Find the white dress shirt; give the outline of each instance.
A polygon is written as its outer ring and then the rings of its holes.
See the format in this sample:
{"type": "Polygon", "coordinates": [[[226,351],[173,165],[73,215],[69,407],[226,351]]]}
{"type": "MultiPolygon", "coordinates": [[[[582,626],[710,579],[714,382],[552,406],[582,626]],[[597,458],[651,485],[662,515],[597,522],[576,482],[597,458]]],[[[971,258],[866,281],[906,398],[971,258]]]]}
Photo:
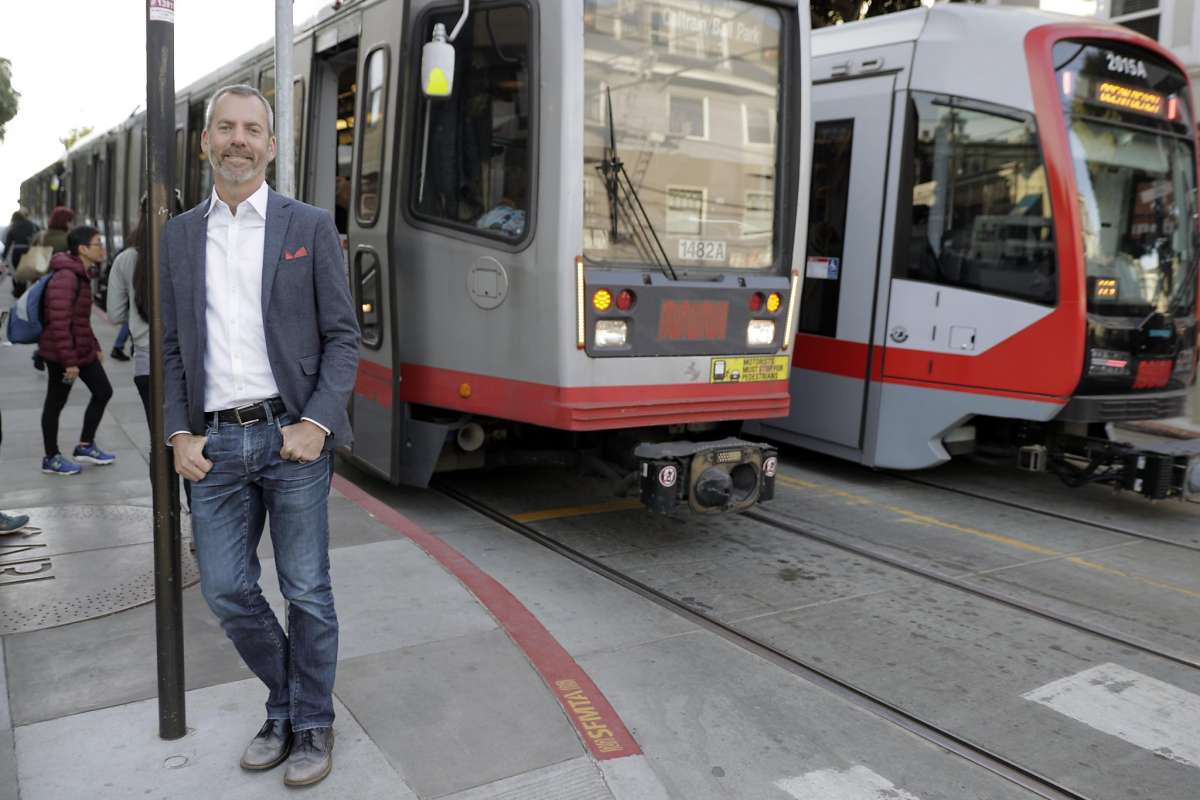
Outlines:
{"type": "MultiPolygon", "coordinates": [[[[206,270],[206,335],[204,409],[206,414],[259,402],[280,395],[271,369],[262,314],[262,277],[268,197],[268,187],[265,181],[250,197],[241,203],[235,216],[214,189],[207,213],[206,270]]],[[[330,429],[309,417],[301,418],[316,425],[328,436],[330,429]]],[[[187,431],[176,431],[169,438],[187,431]]]]}
{"type": "Polygon", "coordinates": [[[262,311],[262,274],[268,195],[266,181],[248,199],[240,204],[235,216],[214,189],[207,214],[206,282],[207,342],[205,357],[206,384],[204,398],[205,413],[238,407],[278,396],[279,392],[272,372],[267,348],[262,311]]]}

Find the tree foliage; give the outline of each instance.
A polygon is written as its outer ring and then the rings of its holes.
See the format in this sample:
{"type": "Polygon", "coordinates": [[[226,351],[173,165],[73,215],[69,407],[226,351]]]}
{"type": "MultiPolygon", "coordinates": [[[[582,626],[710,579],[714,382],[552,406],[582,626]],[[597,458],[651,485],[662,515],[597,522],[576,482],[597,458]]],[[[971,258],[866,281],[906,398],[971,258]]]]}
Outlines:
{"type": "Polygon", "coordinates": [[[11,79],[11,62],[5,58],[0,58],[0,142],[5,138],[5,126],[18,112],[20,94],[13,89],[11,79]]]}
{"type": "Polygon", "coordinates": [[[58,139],[68,151],[77,143],[88,136],[94,130],[93,126],[83,126],[73,128],[63,137],[58,139]]]}
{"type": "MultiPolygon", "coordinates": [[[[921,0],[812,0],[810,8],[813,29],[856,21],[921,7],[921,0]]],[[[952,2],[978,2],[981,0],[948,0],[952,2]]]]}

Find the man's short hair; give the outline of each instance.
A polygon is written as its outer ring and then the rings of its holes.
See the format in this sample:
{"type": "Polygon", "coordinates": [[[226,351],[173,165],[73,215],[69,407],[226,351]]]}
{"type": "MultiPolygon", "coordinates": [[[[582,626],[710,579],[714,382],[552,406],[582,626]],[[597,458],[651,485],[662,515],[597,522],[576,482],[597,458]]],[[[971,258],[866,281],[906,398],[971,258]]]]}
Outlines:
{"type": "Polygon", "coordinates": [[[233,84],[221,87],[212,95],[207,104],[205,116],[205,130],[210,129],[215,106],[218,100],[226,94],[232,94],[240,96],[252,96],[258,98],[262,103],[266,111],[268,120],[268,134],[274,136],[274,115],[272,107],[263,94],[252,86],[245,84],[233,84]]]}
{"type": "Polygon", "coordinates": [[[92,239],[101,233],[97,228],[87,225],[80,225],[73,228],[68,232],[67,239],[68,252],[73,256],[78,256],[80,247],[89,245],[92,239]]]}

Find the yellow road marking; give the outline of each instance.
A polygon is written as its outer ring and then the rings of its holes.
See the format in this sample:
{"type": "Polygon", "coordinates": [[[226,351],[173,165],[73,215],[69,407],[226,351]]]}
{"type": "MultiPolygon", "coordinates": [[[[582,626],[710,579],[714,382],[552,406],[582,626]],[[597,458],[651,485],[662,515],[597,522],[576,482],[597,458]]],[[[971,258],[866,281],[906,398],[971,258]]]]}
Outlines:
{"type": "Polygon", "coordinates": [[[912,522],[929,526],[942,528],[982,538],[1021,550],[1043,556],[1056,557],[1065,555],[1061,552],[1026,542],[1014,538],[948,522],[926,515],[919,514],[899,507],[889,506],[887,509],[902,516],[902,521],[912,522]]]}
{"type": "MultiPolygon", "coordinates": [[[[1125,578],[1160,589],[1200,599],[1200,591],[1190,589],[1101,564],[1011,537],[953,523],[896,506],[885,506],[888,510],[901,516],[900,522],[940,528],[981,538],[1023,551],[1051,558],[1062,558],[1069,563],[1107,575],[1125,578]]],[[[827,495],[845,498],[855,505],[870,506],[880,506],[877,502],[863,496],[832,487],[798,479],[779,474],[776,481],[798,488],[811,490],[827,495]]]]}
{"type": "Polygon", "coordinates": [[[529,512],[513,515],[512,519],[518,522],[526,523],[622,511],[636,509],[642,507],[641,500],[623,499],[594,505],[568,507],[529,512]]]}

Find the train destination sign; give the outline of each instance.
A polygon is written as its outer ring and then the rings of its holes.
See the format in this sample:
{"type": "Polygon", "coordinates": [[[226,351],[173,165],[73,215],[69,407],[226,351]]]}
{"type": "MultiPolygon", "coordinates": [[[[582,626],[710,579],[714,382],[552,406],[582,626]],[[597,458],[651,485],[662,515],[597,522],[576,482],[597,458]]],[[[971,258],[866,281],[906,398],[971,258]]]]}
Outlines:
{"type": "MultiPolygon", "coordinates": [[[[1164,121],[1173,129],[1181,125],[1189,126],[1187,81],[1185,76],[1161,58],[1143,48],[1127,45],[1104,47],[1081,42],[1063,41],[1054,46],[1062,96],[1068,101],[1081,101],[1092,107],[1164,121]]],[[[1072,113],[1086,113],[1081,107],[1072,113]]]]}
{"type": "Polygon", "coordinates": [[[1169,118],[1169,99],[1159,93],[1144,89],[1140,89],[1111,81],[1100,81],[1095,89],[1095,100],[1102,105],[1162,118],[1169,118]]]}

